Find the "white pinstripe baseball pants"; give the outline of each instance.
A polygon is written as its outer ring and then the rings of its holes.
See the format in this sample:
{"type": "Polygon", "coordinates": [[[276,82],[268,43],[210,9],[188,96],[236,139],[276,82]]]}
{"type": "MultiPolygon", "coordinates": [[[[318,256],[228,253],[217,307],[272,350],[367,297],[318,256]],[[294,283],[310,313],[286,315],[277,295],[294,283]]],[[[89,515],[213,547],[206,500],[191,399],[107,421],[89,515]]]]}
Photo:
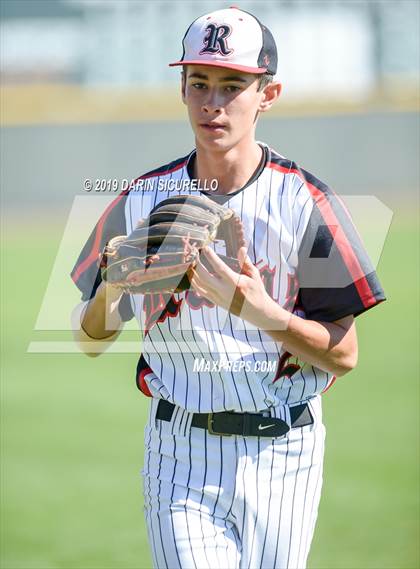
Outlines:
{"type": "MultiPolygon", "coordinates": [[[[157,401],[153,400],[148,424],[145,431],[144,488],[146,524],[155,568],[210,569],[251,569],[262,568],[301,569],[305,567],[315,525],[321,490],[325,431],[322,423],[320,396],[310,401],[315,424],[290,430],[286,437],[279,439],[234,436],[224,437],[211,435],[205,430],[189,426],[191,415],[177,408],[170,422],[155,420],[157,401]]],[[[287,420],[289,408],[283,407],[277,415],[287,420]]]]}

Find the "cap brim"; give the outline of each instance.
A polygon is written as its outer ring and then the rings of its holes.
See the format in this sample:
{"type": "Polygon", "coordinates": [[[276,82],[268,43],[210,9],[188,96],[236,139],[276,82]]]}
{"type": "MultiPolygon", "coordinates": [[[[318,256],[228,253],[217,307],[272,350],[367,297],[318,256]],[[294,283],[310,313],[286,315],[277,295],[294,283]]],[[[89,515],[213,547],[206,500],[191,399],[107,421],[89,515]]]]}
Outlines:
{"type": "Polygon", "coordinates": [[[240,71],[247,73],[258,74],[262,74],[267,73],[267,68],[253,67],[245,66],[241,65],[233,64],[227,62],[195,60],[185,60],[168,64],[170,66],[197,65],[225,68],[240,71]]]}

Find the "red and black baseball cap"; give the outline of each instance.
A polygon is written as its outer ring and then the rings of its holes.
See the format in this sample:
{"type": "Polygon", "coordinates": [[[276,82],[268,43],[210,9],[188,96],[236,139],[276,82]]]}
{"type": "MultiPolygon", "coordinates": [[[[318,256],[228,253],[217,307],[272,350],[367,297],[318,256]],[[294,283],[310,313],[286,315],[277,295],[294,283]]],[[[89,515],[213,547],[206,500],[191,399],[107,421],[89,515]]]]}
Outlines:
{"type": "Polygon", "coordinates": [[[183,39],[183,54],[181,60],[168,65],[177,66],[189,64],[222,67],[255,74],[267,74],[275,75],[277,68],[277,51],[275,41],[270,31],[254,15],[234,7],[218,10],[198,18],[189,26],[183,39]]]}

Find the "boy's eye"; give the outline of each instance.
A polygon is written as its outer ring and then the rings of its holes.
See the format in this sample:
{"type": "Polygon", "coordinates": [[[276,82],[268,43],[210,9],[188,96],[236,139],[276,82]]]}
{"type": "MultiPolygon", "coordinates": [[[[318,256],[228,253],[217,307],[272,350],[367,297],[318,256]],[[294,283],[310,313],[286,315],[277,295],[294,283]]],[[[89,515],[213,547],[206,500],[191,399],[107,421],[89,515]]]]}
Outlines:
{"type": "Polygon", "coordinates": [[[236,92],[240,90],[240,87],[234,85],[230,85],[225,88],[227,92],[231,93],[236,92]]]}
{"type": "MultiPolygon", "coordinates": [[[[199,90],[207,89],[207,84],[203,82],[193,82],[195,83],[191,83],[192,88],[199,90]]],[[[235,85],[228,85],[222,88],[229,93],[234,93],[240,90],[240,87],[235,85]]]]}

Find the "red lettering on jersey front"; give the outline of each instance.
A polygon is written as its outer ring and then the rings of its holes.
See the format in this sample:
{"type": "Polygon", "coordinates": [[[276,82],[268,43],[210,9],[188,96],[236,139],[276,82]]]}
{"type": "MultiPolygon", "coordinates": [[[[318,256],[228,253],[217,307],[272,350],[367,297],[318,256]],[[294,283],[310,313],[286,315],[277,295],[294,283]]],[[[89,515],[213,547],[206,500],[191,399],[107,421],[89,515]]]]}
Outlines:
{"type": "Polygon", "coordinates": [[[286,296],[285,302],[283,306],[284,309],[292,312],[295,307],[297,298],[299,291],[299,284],[297,276],[293,274],[288,273],[287,276],[288,280],[286,296]]]}
{"type": "Polygon", "coordinates": [[[145,336],[149,331],[156,323],[162,323],[169,317],[176,317],[179,313],[183,299],[176,300],[174,296],[170,294],[158,293],[154,294],[146,294],[144,298],[143,307],[146,316],[145,323],[145,336]]]}
{"type": "Polygon", "coordinates": [[[270,269],[268,263],[261,268],[257,266],[264,261],[258,261],[255,265],[258,269],[265,288],[269,296],[274,300],[274,286],[274,282],[276,270],[276,266],[270,269]]]}
{"type": "Polygon", "coordinates": [[[280,358],[276,373],[272,383],[274,383],[278,380],[283,377],[287,377],[289,379],[301,368],[296,359],[296,363],[290,363],[289,360],[292,356],[292,354],[286,351],[280,358]]]}

